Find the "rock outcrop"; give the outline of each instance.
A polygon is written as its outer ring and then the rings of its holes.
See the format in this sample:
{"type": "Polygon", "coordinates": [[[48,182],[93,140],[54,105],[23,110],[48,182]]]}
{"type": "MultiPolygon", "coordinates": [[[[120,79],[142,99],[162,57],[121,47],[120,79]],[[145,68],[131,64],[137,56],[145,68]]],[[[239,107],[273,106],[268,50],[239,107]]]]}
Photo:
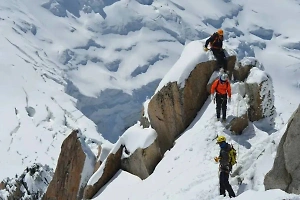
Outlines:
{"type": "Polygon", "coordinates": [[[6,187],[5,182],[2,181],[0,184],[0,190],[4,190],[6,187]]]}
{"type": "Polygon", "coordinates": [[[300,139],[300,103],[298,108],[290,119],[285,132],[279,144],[274,164],[270,172],[267,173],[264,180],[265,189],[280,189],[290,193],[300,194],[300,156],[299,151],[300,153],[300,147],[299,143],[300,139]]]}
{"type": "Polygon", "coordinates": [[[238,63],[239,67],[233,71],[233,74],[234,80],[239,81],[245,81],[245,80],[248,76],[252,67],[255,67],[251,65],[243,66],[241,66],[240,62],[239,65],[238,63]]]}
{"type": "Polygon", "coordinates": [[[144,110],[143,110],[140,120],[140,122],[143,128],[149,128],[151,124],[150,123],[150,122],[146,116],[145,115],[144,110]]]}
{"type": "Polygon", "coordinates": [[[95,165],[95,157],[94,155],[81,137],[78,130],[74,130],[64,141],[61,147],[61,152],[58,161],[54,176],[45,194],[42,199],[45,200],[64,199],[81,200],[83,195],[83,190],[88,180],[93,173],[93,169],[95,165]]]}
{"type": "Polygon", "coordinates": [[[245,87],[246,89],[246,94],[248,95],[249,101],[248,117],[250,121],[257,121],[264,118],[269,118],[271,124],[273,123],[276,112],[274,104],[273,88],[272,81],[269,75],[257,68],[253,68],[250,70],[250,74],[246,81],[245,87]],[[252,81],[254,77],[255,81],[252,81]],[[259,80],[259,82],[256,81],[259,80]]]}
{"type": "MultiPolygon", "coordinates": [[[[207,85],[211,78],[216,66],[216,61],[208,61],[206,62],[197,64],[193,69],[185,81],[184,87],[182,87],[176,82],[170,82],[154,95],[149,101],[148,108],[144,110],[148,113],[149,117],[143,113],[141,119],[132,132],[129,131],[132,127],[126,131],[113,147],[107,148],[99,146],[97,158],[97,162],[93,159],[92,171],[93,175],[89,174],[85,176],[90,181],[82,181],[82,177],[79,176],[83,169],[83,164],[86,158],[80,149],[81,144],[77,138],[77,134],[73,133],[64,141],[60,158],[69,155],[70,158],[60,160],[54,177],[43,199],[90,199],[94,197],[104,185],[108,183],[119,170],[124,170],[145,180],[153,171],[162,158],[164,153],[172,147],[174,142],[179,135],[188,127],[204,104],[209,94],[207,90],[207,85]],[[150,132],[141,137],[143,140],[144,148],[136,146],[134,148],[130,145],[131,133],[139,133],[139,131],[144,131],[149,127],[150,132]],[[65,188],[63,191],[59,188],[65,188]]],[[[240,79],[244,79],[249,74],[246,83],[238,86],[243,88],[243,93],[240,98],[244,99],[247,95],[250,103],[249,107],[254,110],[247,111],[247,105],[242,112],[229,123],[229,129],[236,134],[240,134],[247,126],[251,113],[251,119],[258,120],[264,117],[268,117],[272,116],[272,110],[274,107],[273,96],[270,78],[260,70],[258,71],[250,67],[238,73],[240,79]],[[251,80],[251,75],[253,76],[259,74],[261,82],[251,80]]],[[[231,73],[234,71],[236,60],[235,56],[228,57],[228,68],[231,73]]],[[[137,134],[132,137],[137,139],[142,134],[137,134]]]]}
{"type": "Polygon", "coordinates": [[[261,63],[258,62],[256,58],[252,57],[245,57],[245,58],[238,62],[233,72],[233,76],[235,81],[245,81],[248,76],[249,76],[250,72],[250,71],[253,67],[257,67],[259,69],[264,70],[264,68],[261,63]]]}
{"type": "MultiPolygon", "coordinates": [[[[154,170],[158,163],[162,159],[162,155],[157,141],[157,133],[151,128],[143,128],[140,123],[138,123],[126,130],[113,147],[102,147],[102,155],[104,152],[105,158],[99,168],[89,180],[87,186],[84,191],[84,199],[89,199],[94,197],[102,187],[110,181],[119,170],[124,170],[143,179],[147,178],[154,170]],[[105,152],[109,149],[108,153],[105,152]]],[[[102,156],[100,154],[100,162],[102,156]]]]}
{"type": "MultiPolygon", "coordinates": [[[[260,69],[251,65],[242,67],[242,68],[247,67],[246,71],[250,70],[245,82],[240,82],[239,84],[235,84],[234,93],[239,95],[235,100],[239,102],[236,102],[236,109],[239,110],[238,115],[233,118],[226,127],[228,129],[235,134],[241,134],[248,125],[248,121],[257,121],[263,119],[269,123],[270,127],[274,127],[274,120],[276,113],[274,103],[273,88],[272,81],[269,75],[260,69]],[[240,110],[239,104],[241,103],[246,105],[242,106],[247,108],[247,110],[240,110]]],[[[241,78],[244,79],[245,77],[241,78]]]]}
{"type": "Polygon", "coordinates": [[[262,105],[262,99],[260,95],[260,87],[257,83],[254,83],[250,84],[245,84],[246,90],[247,96],[248,94],[250,106],[248,110],[249,120],[253,122],[259,120],[263,118],[262,105]]]}
{"type": "Polygon", "coordinates": [[[91,199],[106,183],[110,181],[110,180],[121,168],[121,158],[124,146],[122,144],[117,151],[116,153],[110,153],[108,156],[97,171],[93,176],[99,176],[97,175],[101,176],[97,178],[96,177],[92,177],[92,179],[97,179],[92,183],[88,184],[84,190],[83,200],[84,199],[91,199]],[[103,173],[99,174],[99,172],[100,171],[103,173]]]}
{"type": "Polygon", "coordinates": [[[240,134],[238,135],[242,134],[243,130],[248,126],[248,117],[247,113],[243,114],[242,116],[233,118],[230,122],[230,123],[225,127],[229,130],[234,134],[240,134]]]}
{"type": "MultiPolygon", "coordinates": [[[[185,82],[184,88],[180,88],[176,82],[169,83],[154,95],[150,101],[148,107],[148,112],[151,125],[158,133],[158,141],[162,154],[173,146],[173,143],[178,136],[182,133],[193,120],[205,102],[209,94],[206,89],[207,84],[216,66],[216,61],[210,61],[198,64],[190,74],[188,78],[185,82]]],[[[236,60],[236,56],[228,57],[228,69],[233,70],[236,60]]]]}
{"type": "MultiPolygon", "coordinates": [[[[7,192],[2,194],[7,194],[6,198],[9,200],[22,199],[39,199],[42,197],[46,190],[51,180],[53,175],[53,171],[48,165],[44,165],[37,163],[36,163],[31,166],[26,168],[22,174],[16,178],[14,179],[10,179],[8,178],[4,180],[0,183],[0,190],[6,190],[7,192]]],[[[0,199],[2,199],[2,197],[0,194],[0,199]]]]}
{"type": "Polygon", "coordinates": [[[159,146],[157,140],[155,140],[150,146],[144,149],[140,148],[139,148],[134,152],[127,158],[122,159],[121,166],[122,169],[141,178],[142,179],[146,179],[154,170],[156,166],[160,161],[162,157],[159,146]]]}
{"type": "Polygon", "coordinates": [[[102,163],[102,162],[100,158],[100,154],[101,156],[102,148],[100,144],[98,147],[98,152],[96,160],[96,163],[94,168],[94,172],[96,172],[102,163]]]}

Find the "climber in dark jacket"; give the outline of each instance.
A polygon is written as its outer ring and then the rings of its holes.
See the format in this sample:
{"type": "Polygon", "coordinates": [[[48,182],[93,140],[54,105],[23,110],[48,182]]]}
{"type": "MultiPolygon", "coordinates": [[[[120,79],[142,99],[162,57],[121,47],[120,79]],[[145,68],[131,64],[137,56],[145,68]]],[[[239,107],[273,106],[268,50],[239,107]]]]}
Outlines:
{"type": "Polygon", "coordinates": [[[218,136],[217,140],[217,144],[219,144],[220,148],[220,152],[219,157],[216,157],[214,158],[216,162],[219,162],[219,169],[220,173],[219,175],[220,191],[220,195],[222,195],[226,196],[226,193],[225,191],[226,189],[229,194],[230,199],[231,198],[236,196],[228,180],[229,178],[229,174],[232,168],[232,167],[229,161],[230,160],[229,156],[229,152],[231,148],[231,144],[230,146],[226,141],[226,138],[223,136],[218,136]]]}
{"type": "Polygon", "coordinates": [[[226,70],[227,72],[227,61],[226,56],[222,47],[223,45],[223,31],[224,30],[220,29],[212,35],[209,39],[207,39],[204,47],[204,51],[208,51],[208,45],[210,45],[210,49],[213,53],[217,61],[219,68],[223,68],[225,72],[226,70]]]}

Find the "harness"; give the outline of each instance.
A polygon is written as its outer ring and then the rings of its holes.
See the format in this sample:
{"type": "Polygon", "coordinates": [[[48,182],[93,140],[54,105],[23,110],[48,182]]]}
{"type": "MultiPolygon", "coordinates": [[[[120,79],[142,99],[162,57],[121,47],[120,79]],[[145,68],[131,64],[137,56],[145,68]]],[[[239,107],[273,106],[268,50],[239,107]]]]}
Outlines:
{"type": "Polygon", "coordinates": [[[219,169],[220,173],[222,171],[228,173],[231,171],[232,167],[230,163],[230,155],[229,157],[230,147],[228,143],[226,147],[227,148],[222,149],[222,147],[220,151],[220,155],[222,158],[220,159],[224,159],[220,161],[219,169]],[[225,155],[226,153],[226,157],[222,157],[223,156],[225,155]],[[224,160],[225,158],[226,160],[226,161],[224,160]]]}
{"type": "MultiPolygon", "coordinates": [[[[222,94],[218,91],[218,87],[220,80],[218,80],[216,87],[216,93],[221,96],[227,96],[227,94],[222,94]]],[[[226,81],[226,88],[228,88],[228,81],[226,81]]]]}
{"type": "Polygon", "coordinates": [[[210,43],[211,48],[216,49],[222,49],[220,48],[222,47],[218,46],[214,45],[217,43],[216,42],[220,41],[218,42],[222,42],[221,39],[222,36],[221,36],[218,34],[217,33],[213,41],[211,42],[210,43]]]}

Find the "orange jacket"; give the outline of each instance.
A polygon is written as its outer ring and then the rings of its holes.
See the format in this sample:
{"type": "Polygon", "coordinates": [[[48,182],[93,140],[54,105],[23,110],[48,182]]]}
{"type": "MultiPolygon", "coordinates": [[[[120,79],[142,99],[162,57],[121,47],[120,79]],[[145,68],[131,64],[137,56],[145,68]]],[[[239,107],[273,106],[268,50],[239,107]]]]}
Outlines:
{"type": "Polygon", "coordinates": [[[220,83],[222,82],[218,80],[220,79],[218,79],[214,81],[211,87],[211,94],[214,94],[215,91],[217,94],[227,94],[230,99],[231,97],[231,88],[230,84],[227,79],[224,83],[220,83]]]}

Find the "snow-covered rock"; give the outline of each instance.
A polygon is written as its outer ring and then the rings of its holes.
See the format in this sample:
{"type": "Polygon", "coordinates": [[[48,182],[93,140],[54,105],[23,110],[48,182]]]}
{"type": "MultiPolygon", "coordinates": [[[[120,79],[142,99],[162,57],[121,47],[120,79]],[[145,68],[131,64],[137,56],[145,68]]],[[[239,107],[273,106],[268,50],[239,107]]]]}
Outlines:
{"type": "Polygon", "coordinates": [[[88,182],[85,188],[84,187],[83,199],[91,199],[105,184],[109,182],[114,175],[120,170],[121,166],[121,159],[124,146],[122,145],[115,145],[117,146],[113,148],[117,151],[115,152],[111,152],[108,156],[100,166],[98,170],[95,172],[88,182]]]}
{"type": "MultiPolygon", "coordinates": [[[[198,112],[204,104],[209,94],[207,91],[207,85],[217,67],[216,61],[210,61],[208,56],[209,54],[204,52],[201,48],[199,50],[200,41],[195,41],[190,43],[186,46],[179,59],[162,80],[159,85],[149,103],[147,109],[150,121],[151,127],[157,131],[158,135],[158,140],[162,154],[172,147],[175,140],[190,124],[194,119],[198,112]]],[[[232,56],[228,58],[228,70],[232,71],[235,65],[236,57],[232,56]]]]}
{"type": "Polygon", "coordinates": [[[87,182],[93,173],[95,165],[95,154],[91,151],[89,146],[85,143],[84,138],[78,130],[74,130],[64,141],[61,148],[61,152],[59,157],[57,166],[52,180],[43,198],[44,200],[57,199],[82,199],[83,191],[85,187],[87,182]]]}
{"type": "Polygon", "coordinates": [[[46,165],[42,165],[38,163],[36,163],[31,166],[26,168],[22,174],[14,179],[7,178],[1,182],[0,198],[9,199],[18,199],[22,200],[29,199],[41,199],[53,177],[53,170],[46,165]]]}
{"type": "Polygon", "coordinates": [[[153,171],[155,167],[162,157],[159,147],[156,140],[157,136],[156,132],[151,128],[147,128],[143,129],[139,123],[138,123],[128,129],[119,139],[100,166],[90,179],[84,191],[84,198],[91,198],[106,184],[114,177],[119,170],[124,170],[128,172],[141,178],[145,178],[149,176],[153,171]]]}
{"type": "Polygon", "coordinates": [[[300,194],[300,171],[299,167],[300,163],[300,157],[299,152],[300,150],[299,145],[300,135],[299,131],[300,127],[300,104],[298,108],[295,112],[291,117],[286,130],[280,141],[277,151],[276,157],[272,168],[265,177],[264,183],[266,190],[273,189],[280,189],[289,193],[300,194]]]}
{"type": "Polygon", "coordinates": [[[246,92],[249,102],[248,116],[250,121],[257,121],[263,119],[269,122],[270,127],[274,127],[274,121],[276,114],[276,110],[274,104],[274,90],[272,80],[270,76],[265,72],[257,68],[251,68],[250,73],[245,82],[246,92]]]}

